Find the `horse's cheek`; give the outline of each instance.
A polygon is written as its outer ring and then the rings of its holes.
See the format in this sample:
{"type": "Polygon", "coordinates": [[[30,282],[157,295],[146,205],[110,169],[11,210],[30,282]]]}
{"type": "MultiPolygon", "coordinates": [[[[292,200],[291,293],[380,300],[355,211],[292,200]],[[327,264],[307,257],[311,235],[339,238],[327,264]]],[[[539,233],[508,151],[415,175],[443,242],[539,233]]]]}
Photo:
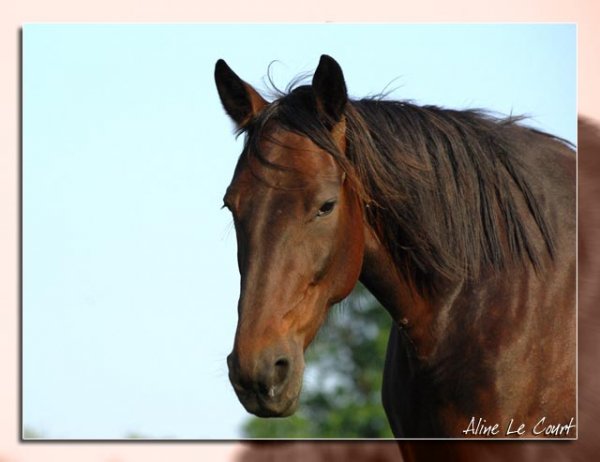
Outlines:
{"type": "Polygon", "coordinates": [[[364,238],[361,234],[356,232],[362,228],[358,226],[345,226],[345,232],[339,233],[336,242],[336,254],[333,259],[332,272],[334,275],[334,285],[335,299],[338,300],[345,298],[353,289],[359,277],[361,268],[364,251],[364,238]]]}

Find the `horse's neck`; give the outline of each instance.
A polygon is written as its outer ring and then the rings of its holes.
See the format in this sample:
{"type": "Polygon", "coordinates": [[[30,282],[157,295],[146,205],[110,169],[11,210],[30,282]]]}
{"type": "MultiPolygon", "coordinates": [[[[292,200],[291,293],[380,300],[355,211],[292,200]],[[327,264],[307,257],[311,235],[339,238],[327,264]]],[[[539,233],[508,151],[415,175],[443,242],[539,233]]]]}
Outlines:
{"type": "Polygon", "coordinates": [[[443,306],[452,303],[452,299],[461,291],[461,284],[457,284],[444,290],[444,295],[436,299],[426,299],[417,291],[415,286],[402,275],[389,253],[371,229],[367,227],[365,239],[365,250],[362,270],[360,280],[386,309],[392,317],[395,323],[406,331],[414,345],[418,357],[425,358],[435,349],[436,343],[441,339],[434,335],[434,326],[439,325],[440,317],[445,316],[443,306]]]}

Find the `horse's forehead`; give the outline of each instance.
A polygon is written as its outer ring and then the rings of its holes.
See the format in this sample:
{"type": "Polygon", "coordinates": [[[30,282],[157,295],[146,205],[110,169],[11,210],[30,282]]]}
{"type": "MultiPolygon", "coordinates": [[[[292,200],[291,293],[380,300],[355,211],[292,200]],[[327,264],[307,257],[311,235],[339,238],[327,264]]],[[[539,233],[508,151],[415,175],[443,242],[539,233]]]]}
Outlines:
{"type": "Polygon", "coordinates": [[[264,137],[259,144],[260,153],[246,153],[240,160],[235,176],[229,189],[243,194],[270,186],[284,190],[296,191],[301,190],[317,190],[324,185],[338,184],[341,177],[341,170],[336,161],[333,157],[307,137],[291,132],[272,132],[264,137]]]}
{"type": "Polygon", "coordinates": [[[266,133],[259,143],[261,154],[270,162],[279,165],[310,177],[328,175],[334,175],[338,173],[339,169],[336,162],[333,157],[324,150],[318,146],[308,137],[293,132],[282,130],[273,130],[266,133]]]}

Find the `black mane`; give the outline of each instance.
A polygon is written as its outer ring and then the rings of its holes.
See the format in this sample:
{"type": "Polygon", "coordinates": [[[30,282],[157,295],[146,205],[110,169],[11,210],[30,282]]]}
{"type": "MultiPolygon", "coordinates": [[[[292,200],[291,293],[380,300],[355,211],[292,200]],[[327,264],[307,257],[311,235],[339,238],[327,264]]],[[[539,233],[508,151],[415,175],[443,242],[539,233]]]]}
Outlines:
{"type": "Polygon", "coordinates": [[[433,287],[436,280],[457,280],[477,277],[483,268],[501,269],[512,263],[532,264],[537,270],[543,265],[544,255],[552,257],[554,253],[554,235],[540,204],[532,192],[531,183],[535,175],[523,163],[532,137],[542,136],[551,141],[555,137],[519,125],[520,117],[499,118],[478,110],[459,111],[375,98],[348,101],[344,115],[347,144],[346,153],[339,152],[329,129],[331,122],[319,119],[311,86],[300,86],[269,105],[241,131],[246,133],[246,153],[261,158],[259,143],[272,123],[307,137],[335,158],[347,174],[356,193],[362,198],[367,218],[393,256],[399,268],[421,288],[433,287]]]}

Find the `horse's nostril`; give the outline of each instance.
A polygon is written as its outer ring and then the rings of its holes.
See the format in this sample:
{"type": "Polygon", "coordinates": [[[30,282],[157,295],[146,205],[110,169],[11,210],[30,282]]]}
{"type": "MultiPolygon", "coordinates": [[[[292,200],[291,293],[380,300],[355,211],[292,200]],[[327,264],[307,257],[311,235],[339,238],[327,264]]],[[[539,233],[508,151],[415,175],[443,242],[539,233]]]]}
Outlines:
{"type": "Polygon", "coordinates": [[[287,379],[290,367],[290,363],[288,359],[284,357],[285,358],[279,358],[275,363],[275,377],[277,385],[283,384],[287,379]]]}
{"type": "Polygon", "coordinates": [[[289,365],[289,361],[286,357],[278,359],[275,363],[275,366],[279,368],[287,368],[289,365]]]}
{"type": "Polygon", "coordinates": [[[258,380],[256,384],[256,390],[265,397],[272,399],[279,395],[288,378],[290,369],[290,360],[284,357],[278,359],[268,370],[263,379],[264,380],[258,380]]]}

